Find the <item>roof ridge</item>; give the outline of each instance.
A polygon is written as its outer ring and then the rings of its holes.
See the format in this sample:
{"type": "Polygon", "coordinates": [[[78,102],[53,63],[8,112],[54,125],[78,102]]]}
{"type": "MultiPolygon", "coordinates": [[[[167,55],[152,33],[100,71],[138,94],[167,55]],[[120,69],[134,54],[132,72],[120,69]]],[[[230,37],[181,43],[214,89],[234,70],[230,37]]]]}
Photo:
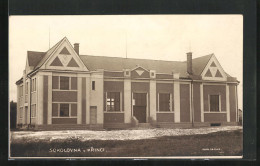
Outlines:
{"type": "Polygon", "coordinates": [[[213,56],[214,54],[215,53],[211,53],[211,54],[200,56],[196,58],[193,58],[193,60],[200,58],[203,58],[209,56],[213,56]]]}
{"type": "Polygon", "coordinates": [[[27,51],[27,53],[30,52],[42,53],[46,53],[47,52],[39,51],[27,51]]]}
{"type": "Polygon", "coordinates": [[[78,55],[81,56],[85,56],[98,57],[113,58],[126,59],[141,60],[157,61],[172,62],[184,62],[182,61],[178,61],[164,60],[150,59],[145,59],[131,58],[116,57],[108,56],[103,56],[89,55],[78,55]]]}

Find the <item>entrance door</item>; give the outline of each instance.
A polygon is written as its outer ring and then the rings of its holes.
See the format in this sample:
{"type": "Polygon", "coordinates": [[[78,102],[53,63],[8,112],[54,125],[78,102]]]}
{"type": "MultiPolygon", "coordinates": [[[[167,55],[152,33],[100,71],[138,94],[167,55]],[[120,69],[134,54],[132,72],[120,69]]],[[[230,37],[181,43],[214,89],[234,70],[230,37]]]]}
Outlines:
{"type": "Polygon", "coordinates": [[[134,115],[139,122],[140,123],[146,123],[146,110],[147,102],[146,93],[134,93],[133,96],[133,117],[134,115]]]}
{"type": "Polygon", "coordinates": [[[97,107],[95,106],[90,106],[90,124],[96,124],[97,122],[97,107]]]}

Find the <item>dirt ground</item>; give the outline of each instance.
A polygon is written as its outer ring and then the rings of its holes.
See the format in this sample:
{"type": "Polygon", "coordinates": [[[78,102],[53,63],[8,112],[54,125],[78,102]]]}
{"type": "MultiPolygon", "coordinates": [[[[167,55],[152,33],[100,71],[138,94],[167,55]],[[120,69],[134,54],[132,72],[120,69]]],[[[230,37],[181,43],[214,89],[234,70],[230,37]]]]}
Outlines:
{"type": "Polygon", "coordinates": [[[165,136],[175,136],[194,135],[207,134],[222,131],[230,131],[239,130],[243,128],[240,126],[227,126],[223,127],[206,127],[202,128],[184,129],[164,129],[160,128],[152,129],[125,130],[100,131],[82,130],[73,130],[51,131],[10,131],[10,141],[13,142],[24,140],[35,140],[33,141],[41,140],[45,140],[49,141],[69,139],[72,138],[76,138],[82,141],[91,140],[135,140],[150,139],[157,138],[165,136]]]}

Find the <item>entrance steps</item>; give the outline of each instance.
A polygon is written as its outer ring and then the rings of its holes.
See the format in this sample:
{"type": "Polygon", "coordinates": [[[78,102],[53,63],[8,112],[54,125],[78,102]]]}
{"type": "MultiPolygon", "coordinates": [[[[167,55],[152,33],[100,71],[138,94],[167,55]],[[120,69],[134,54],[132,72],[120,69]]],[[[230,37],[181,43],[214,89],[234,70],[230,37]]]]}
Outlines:
{"type": "Polygon", "coordinates": [[[150,123],[139,123],[138,126],[138,128],[152,128],[152,127],[150,123]]]}

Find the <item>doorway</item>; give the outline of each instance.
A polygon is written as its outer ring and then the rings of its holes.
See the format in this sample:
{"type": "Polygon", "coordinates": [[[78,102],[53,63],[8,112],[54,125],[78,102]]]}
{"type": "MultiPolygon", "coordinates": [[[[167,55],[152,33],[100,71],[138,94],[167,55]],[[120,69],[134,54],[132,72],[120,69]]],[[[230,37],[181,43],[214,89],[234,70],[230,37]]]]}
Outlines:
{"type": "Polygon", "coordinates": [[[147,93],[133,93],[133,117],[134,115],[139,122],[140,123],[146,123],[146,115],[147,99],[147,93]]]}

